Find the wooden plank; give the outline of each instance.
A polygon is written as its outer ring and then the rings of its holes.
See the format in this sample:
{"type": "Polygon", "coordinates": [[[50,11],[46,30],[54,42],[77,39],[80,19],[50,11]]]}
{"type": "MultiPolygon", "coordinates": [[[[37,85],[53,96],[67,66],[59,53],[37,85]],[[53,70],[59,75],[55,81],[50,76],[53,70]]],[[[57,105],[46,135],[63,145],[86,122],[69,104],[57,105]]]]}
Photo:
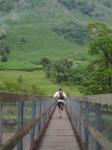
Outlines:
{"type": "Polygon", "coordinates": [[[80,150],[80,148],[75,136],[74,132],[70,123],[68,119],[67,115],[65,111],[63,113],[62,118],[59,118],[58,110],[56,109],[55,113],[54,113],[50,123],[44,135],[41,143],[40,144],[39,150],[75,150],[73,149],[78,150],[80,150]]]}

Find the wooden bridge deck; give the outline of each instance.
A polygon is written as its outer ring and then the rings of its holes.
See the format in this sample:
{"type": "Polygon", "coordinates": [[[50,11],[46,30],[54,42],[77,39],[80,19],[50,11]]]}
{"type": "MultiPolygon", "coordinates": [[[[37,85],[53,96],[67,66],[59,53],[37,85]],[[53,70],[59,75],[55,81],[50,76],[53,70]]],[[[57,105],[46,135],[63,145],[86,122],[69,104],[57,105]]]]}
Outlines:
{"type": "Polygon", "coordinates": [[[48,128],[47,127],[45,134],[44,132],[43,138],[41,142],[38,150],[80,150],[80,148],[76,138],[74,132],[70,123],[67,115],[65,111],[63,111],[63,115],[62,116],[64,117],[60,118],[59,118],[58,114],[58,110],[56,109],[50,122],[48,128]]]}

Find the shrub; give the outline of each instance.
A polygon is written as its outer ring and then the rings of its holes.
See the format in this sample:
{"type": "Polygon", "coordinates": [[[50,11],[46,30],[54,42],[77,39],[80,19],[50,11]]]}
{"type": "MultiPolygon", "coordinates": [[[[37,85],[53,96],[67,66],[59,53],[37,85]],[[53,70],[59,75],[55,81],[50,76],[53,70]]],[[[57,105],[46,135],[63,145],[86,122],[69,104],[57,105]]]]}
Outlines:
{"type": "Polygon", "coordinates": [[[1,62],[7,62],[8,60],[8,56],[5,54],[3,54],[1,60],[1,62]]]}

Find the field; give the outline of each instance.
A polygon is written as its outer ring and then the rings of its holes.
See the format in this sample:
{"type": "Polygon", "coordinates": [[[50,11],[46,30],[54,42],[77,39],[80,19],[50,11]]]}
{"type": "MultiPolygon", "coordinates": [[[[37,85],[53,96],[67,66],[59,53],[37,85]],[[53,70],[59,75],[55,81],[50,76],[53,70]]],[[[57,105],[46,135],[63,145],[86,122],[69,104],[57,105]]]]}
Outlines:
{"type": "Polygon", "coordinates": [[[29,92],[30,90],[31,85],[35,85],[41,89],[45,91],[45,95],[51,96],[53,95],[55,91],[57,91],[60,86],[64,89],[67,94],[71,96],[72,94],[73,96],[78,95],[76,96],[80,95],[79,91],[78,91],[77,87],[73,86],[75,87],[69,87],[67,86],[54,83],[46,78],[45,73],[44,74],[43,70],[40,70],[31,72],[21,71],[0,71],[0,84],[3,84],[4,81],[18,82],[17,81],[18,78],[21,74],[23,78],[23,87],[25,87],[29,92]]]}

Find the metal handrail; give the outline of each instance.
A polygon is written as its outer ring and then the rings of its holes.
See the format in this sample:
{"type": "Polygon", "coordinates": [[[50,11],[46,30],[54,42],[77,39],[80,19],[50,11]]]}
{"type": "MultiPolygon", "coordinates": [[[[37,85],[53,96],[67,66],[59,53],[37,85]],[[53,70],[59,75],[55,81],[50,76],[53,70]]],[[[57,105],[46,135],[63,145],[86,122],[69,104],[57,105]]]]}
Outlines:
{"type": "Polygon", "coordinates": [[[56,104],[54,102],[49,108],[40,114],[37,118],[32,120],[31,122],[19,131],[10,139],[1,147],[1,150],[12,150],[24,136],[31,130],[42,117],[48,112],[51,108],[52,107],[56,104]]]}
{"type": "MultiPolygon", "coordinates": [[[[89,147],[91,143],[89,143],[89,136],[91,135],[93,139],[97,142],[96,143],[94,146],[96,147],[95,150],[101,150],[102,148],[106,150],[112,150],[112,143],[106,136],[102,134],[102,114],[103,116],[106,112],[104,113],[102,110],[102,109],[106,103],[107,106],[111,106],[112,100],[112,94],[104,94],[100,95],[97,95],[84,97],[70,98],[67,102],[67,109],[69,117],[72,123],[74,129],[76,133],[82,142],[84,149],[89,150],[89,147]],[[90,114],[93,115],[95,120],[93,121],[90,119],[94,119],[90,116],[89,116],[90,114]],[[91,108],[92,106],[93,108],[93,109],[91,108]]],[[[107,110],[107,115],[111,115],[111,113],[109,114],[107,110]]]]}

